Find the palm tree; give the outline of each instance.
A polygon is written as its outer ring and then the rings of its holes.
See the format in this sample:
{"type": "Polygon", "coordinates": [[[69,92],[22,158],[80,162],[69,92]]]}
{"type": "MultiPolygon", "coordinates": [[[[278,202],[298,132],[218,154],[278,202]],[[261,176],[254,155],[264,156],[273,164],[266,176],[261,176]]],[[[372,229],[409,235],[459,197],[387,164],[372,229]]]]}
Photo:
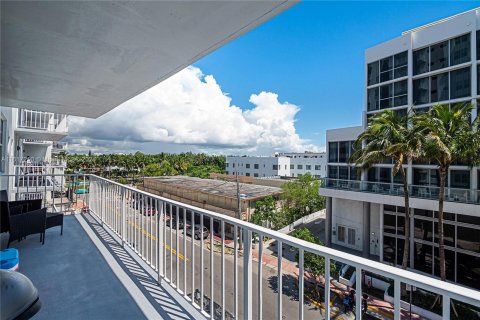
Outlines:
{"type": "Polygon", "coordinates": [[[421,138],[416,128],[410,126],[415,115],[412,111],[405,116],[400,116],[394,111],[390,110],[386,110],[373,117],[365,130],[357,139],[353,145],[356,150],[350,158],[349,162],[360,166],[364,169],[368,169],[373,165],[393,158],[394,163],[392,170],[392,177],[394,177],[399,173],[402,175],[405,212],[405,239],[402,263],[403,270],[407,268],[409,254],[410,224],[410,218],[409,195],[407,175],[404,166],[405,162],[409,159],[418,158],[417,150],[419,150],[421,143],[421,138]]]}
{"type": "Polygon", "coordinates": [[[480,120],[479,116],[472,125],[470,121],[470,115],[473,107],[469,104],[464,104],[452,106],[437,104],[426,114],[421,115],[416,118],[414,124],[423,134],[424,138],[422,150],[424,158],[434,162],[439,168],[439,196],[438,219],[438,232],[440,275],[441,279],[445,281],[446,277],[445,262],[444,234],[443,225],[444,218],[443,214],[444,210],[445,188],[446,179],[450,166],[457,161],[466,161],[471,166],[480,164],[480,132],[479,128],[480,120]]]}

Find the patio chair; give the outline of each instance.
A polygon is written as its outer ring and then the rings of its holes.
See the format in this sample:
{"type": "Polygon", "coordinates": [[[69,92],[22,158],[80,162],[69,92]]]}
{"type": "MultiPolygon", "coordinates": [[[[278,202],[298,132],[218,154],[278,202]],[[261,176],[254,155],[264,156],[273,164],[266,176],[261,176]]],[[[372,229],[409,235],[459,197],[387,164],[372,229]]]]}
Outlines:
{"type": "MultiPolygon", "coordinates": [[[[47,208],[40,209],[31,211],[25,213],[21,213],[13,214],[9,216],[10,230],[10,235],[7,247],[8,247],[12,241],[19,240],[29,235],[36,234],[40,233],[40,241],[42,241],[42,245],[44,244],[45,240],[46,214],[47,208]]],[[[17,209],[13,209],[9,211],[12,212],[17,209]]]]}
{"type": "Polygon", "coordinates": [[[13,201],[8,201],[8,195],[6,190],[0,190],[0,233],[6,232],[10,231],[10,221],[9,217],[12,215],[29,212],[30,211],[41,209],[42,203],[42,199],[27,200],[13,201]]]}

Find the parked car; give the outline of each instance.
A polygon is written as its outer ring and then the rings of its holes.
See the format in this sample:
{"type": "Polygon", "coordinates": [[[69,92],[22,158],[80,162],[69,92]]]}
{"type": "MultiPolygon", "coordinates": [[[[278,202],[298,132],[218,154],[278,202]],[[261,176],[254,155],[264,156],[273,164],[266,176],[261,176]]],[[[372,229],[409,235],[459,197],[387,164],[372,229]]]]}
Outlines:
{"type": "Polygon", "coordinates": [[[150,207],[146,206],[144,209],[143,211],[142,209],[142,214],[148,216],[154,216],[156,213],[156,209],[154,207],[150,207]]]}
{"type": "MultiPolygon", "coordinates": [[[[202,234],[201,226],[199,224],[195,224],[194,227],[194,238],[198,240],[199,239],[201,238],[202,234]]],[[[204,225],[203,230],[203,239],[205,239],[209,237],[209,231],[204,225]]],[[[186,229],[186,233],[188,236],[192,236],[192,230],[191,225],[187,225],[186,229]]]]}
{"type": "MultiPolygon", "coordinates": [[[[172,227],[172,228],[176,229],[177,223],[175,218],[171,218],[166,220],[166,224],[168,227],[172,227]]],[[[178,225],[179,229],[184,229],[184,225],[183,220],[178,220],[178,225]]]]}

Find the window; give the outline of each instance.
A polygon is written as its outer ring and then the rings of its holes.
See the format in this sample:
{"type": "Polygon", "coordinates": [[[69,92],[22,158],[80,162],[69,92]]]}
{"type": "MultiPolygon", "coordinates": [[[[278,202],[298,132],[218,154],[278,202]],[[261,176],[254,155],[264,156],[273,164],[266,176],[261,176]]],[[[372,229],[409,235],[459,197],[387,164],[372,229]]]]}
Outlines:
{"type": "Polygon", "coordinates": [[[361,170],[360,170],[353,166],[351,166],[349,170],[350,170],[350,180],[360,180],[360,178],[361,170]]]}
{"type": "Polygon", "coordinates": [[[416,75],[424,73],[429,71],[429,49],[428,47],[423,49],[417,50],[413,52],[413,74],[416,75]]]}
{"type": "Polygon", "coordinates": [[[229,167],[229,163],[226,163],[226,167],[228,168],[229,167]]]}
{"type": "Polygon", "coordinates": [[[250,173],[246,173],[246,176],[250,176],[250,173]]]}
{"type": "Polygon", "coordinates": [[[393,93],[393,84],[388,84],[380,87],[380,107],[381,109],[390,108],[393,106],[393,101],[392,97],[393,93]]]}
{"type": "Polygon", "coordinates": [[[432,71],[448,67],[448,41],[446,41],[434,45],[430,47],[430,71],[432,71]]]}
{"type": "MultiPolygon", "coordinates": [[[[479,78],[480,80],[480,64],[477,65],[477,95],[480,95],[480,81],[478,81],[479,78]]],[[[477,101],[477,116],[480,116],[480,104],[478,100],[477,101]]],[[[478,55],[478,52],[477,53],[478,55]]]]}
{"type": "Polygon", "coordinates": [[[422,104],[429,103],[429,78],[427,77],[425,78],[418,79],[413,81],[413,103],[414,105],[418,105],[422,104]]]}
{"type": "Polygon", "coordinates": [[[321,165],[316,165],[315,164],[314,169],[317,171],[321,170],[321,165]]]}
{"type": "MultiPolygon", "coordinates": [[[[450,40],[450,66],[456,65],[470,61],[470,34],[466,34],[464,35],[450,40]]],[[[477,54],[478,56],[478,51],[477,54]]]]}
{"type": "Polygon", "coordinates": [[[339,242],[343,242],[344,244],[345,240],[345,227],[343,226],[338,226],[337,229],[337,239],[339,242]]]}
{"type": "Polygon", "coordinates": [[[250,168],[250,164],[246,164],[246,168],[250,168]]]}
{"type": "Polygon", "coordinates": [[[350,167],[344,166],[339,166],[339,179],[346,180],[348,180],[349,168],[350,167]]]}
{"type": "Polygon", "coordinates": [[[338,142],[329,142],[329,162],[338,162],[338,142]]]}
{"type": "Polygon", "coordinates": [[[379,61],[375,61],[375,62],[368,64],[367,68],[368,72],[368,86],[375,84],[377,84],[379,81],[379,61]]]}
{"type": "Polygon", "coordinates": [[[348,229],[348,244],[354,246],[355,244],[355,229],[349,228],[348,229]]]}
{"type": "Polygon", "coordinates": [[[480,253],[480,232],[476,229],[461,226],[457,226],[457,247],[466,250],[475,252],[480,253]]]}
{"type": "Polygon", "coordinates": [[[349,155],[349,142],[347,141],[343,141],[339,143],[339,162],[344,163],[345,163],[348,161],[349,155]]]}
{"type": "Polygon", "coordinates": [[[478,281],[478,271],[480,268],[480,257],[477,257],[463,253],[457,252],[456,268],[457,272],[457,282],[464,285],[476,288],[476,289],[480,289],[480,281],[478,281]]]}
{"type": "Polygon", "coordinates": [[[414,268],[425,273],[430,274],[432,273],[433,259],[433,248],[431,245],[427,245],[420,243],[415,242],[414,249],[414,268]]]}
{"type": "Polygon", "coordinates": [[[408,103],[407,93],[408,89],[407,80],[396,82],[394,84],[394,107],[405,105],[408,103]]]}
{"type": "Polygon", "coordinates": [[[254,164],[254,169],[259,169],[259,164],[254,164]]]}
{"type": "Polygon", "coordinates": [[[453,99],[471,96],[471,84],[470,67],[461,69],[455,70],[450,73],[450,81],[451,85],[450,92],[450,98],[453,99]]]}
{"type": "Polygon", "coordinates": [[[273,165],[273,170],[278,170],[278,165],[273,165]]]}
{"type": "Polygon", "coordinates": [[[437,75],[431,77],[430,80],[430,90],[431,102],[436,102],[444,100],[448,100],[449,94],[449,84],[448,73],[445,73],[437,75]]]}
{"type": "Polygon", "coordinates": [[[470,171],[466,170],[451,170],[450,173],[450,187],[455,188],[470,189],[470,171]]]}
{"type": "Polygon", "coordinates": [[[396,239],[392,237],[384,236],[383,243],[383,261],[386,262],[395,264],[396,241],[396,239]]]}
{"type": "Polygon", "coordinates": [[[480,60],[480,31],[479,29],[476,33],[476,50],[477,60],[480,60]]]}
{"type": "Polygon", "coordinates": [[[303,165],[297,165],[297,169],[301,170],[302,168],[303,170],[303,165]]]}
{"type": "Polygon", "coordinates": [[[292,163],[290,166],[291,171],[292,170],[294,169],[294,165],[292,163]]]}
{"type": "Polygon", "coordinates": [[[254,177],[258,177],[259,176],[258,173],[254,173],[254,177]]]}
{"type": "Polygon", "coordinates": [[[368,89],[367,94],[368,95],[367,106],[368,111],[372,111],[380,109],[379,108],[379,87],[374,88],[368,89]]]}
{"type": "Polygon", "coordinates": [[[338,179],[338,166],[328,166],[328,177],[332,179],[338,179]]]}
{"type": "Polygon", "coordinates": [[[393,56],[391,56],[380,60],[380,80],[381,82],[388,81],[393,79],[393,56]]]}
{"type": "Polygon", "coordinates": [[[311,170],[311,165],[306,165],[306,170],[311,170]]]}
{"type": "Polygon", "coordinates": [[[405,51],[403,52],[395,55],[394,58],[394,79],[402,77],[407,76],[408,72],[408,66],[407,68],[408,62],[408,53],[409,52],[405,51]]]}

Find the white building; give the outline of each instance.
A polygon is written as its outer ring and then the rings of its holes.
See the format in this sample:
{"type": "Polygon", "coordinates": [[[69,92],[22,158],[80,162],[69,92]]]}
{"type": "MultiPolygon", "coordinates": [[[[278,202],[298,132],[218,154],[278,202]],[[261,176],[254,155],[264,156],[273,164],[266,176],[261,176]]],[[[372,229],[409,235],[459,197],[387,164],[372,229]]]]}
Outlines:
{"type": "Polygon", "coordinates": [[[276,176],[285,177],[299,177],[307,173],[317,178],[326,177],[326,153],[314,153],[307,152],[303,153],[281,153],[274,156],[267,157],[251,156],[227,156],[226,161],[226,174],[235,175],[235,174],[256,177],[272,177],[276,176]]]}
{"type": "MultiPolygon", "coordinates": [[[[363,126],[327,131],[328,177],[321,186],[320,193],[327,197],[327,243],[346,247],[363,252],[364,257],[373,256],[383,262],[395,265],[401,264],[404,242],[404,202],[400,177],[391,177],[391,162],[379,164],[364,172],[346,164],[351,153],[351,143],[366,126],[370,116],[384,109],[392,109],[405,114],[410,107],[420,112],[425,111],[437,102],[450,104],[468,102],[477,106],[472,113],[474,119],[480,112],[480,76],[480,9],[476,9],[405,32],[400,36],[365,51],[365,109],[363,119],[363,126]]],[[[449,171],[446,193],[445,212],[446,262],[447,280],[480,289],[480,170],[458,162],[449,171]]],[[[435,165],[409,161],[406,167],[411,196],[410,204],[411,208],[410,268],[429,275],[439,276],[437,231],[438,189],[438,171],[435,165]]]]}
{"type": "Polygon", "coordinates": [[[22,197],[34,197],[39,191],[39,187],[43,193],[47,189],[53,189],[54,184],[59,184],[54,175],[63,175],[66,164],[65,159],[60,154],[66,152],[67,144],[58,142],[68,135],[67,116],[48,112],[4,107],[0,107],[0,152],[1,158],[0,169],[2,189],[9,189],[22,197]],[[28,176],[34,174],[51,175],[44,179],[32,181],[28,176]],[[14,180],[14,175],[19,175],[14,180]]]}

